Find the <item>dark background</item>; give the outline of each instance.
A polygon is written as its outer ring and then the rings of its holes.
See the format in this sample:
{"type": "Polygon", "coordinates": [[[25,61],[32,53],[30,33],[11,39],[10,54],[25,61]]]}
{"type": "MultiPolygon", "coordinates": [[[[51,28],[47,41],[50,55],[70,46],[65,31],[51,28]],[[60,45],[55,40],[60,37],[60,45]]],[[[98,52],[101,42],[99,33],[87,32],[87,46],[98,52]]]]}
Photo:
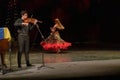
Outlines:
{"type": "MultiPolygon", "coordinates": [[[[120,29],[119,31],[120,23],[120,13],[119,9],[120,5],[119,0],[0,0],[0,26],[7,26],[10,30],[12,37],[16,40],[17,37],[15,36],[17,35],[15,27],[13,25],[14,21],[21,16],[19,14],[21,10],[28,10],[29,14],[29,16],[33,15],[33,17],[39,20],[42,20],[43,22],[44,23],[40,24],[39,23],[40,29],[45,37],[47,37],[48,36],[50,32],[49,28],[54,25],[53,20],[54,18],[58,17],[62,23],[65,27],[65,30],[61,31],[60,32],[61,36],[65,41],[72,42],[74,46],[82,48],[99,48],[99,49],[103,48],[108,49],[106,48],[114,49],[112,48],[119,49],[120,41],[120,29]]],[[[41,41],[41,37],[36,28],[35,28],[31,31],[30,36],[31,34],[31,42],[37,44],[41,41]]]]}

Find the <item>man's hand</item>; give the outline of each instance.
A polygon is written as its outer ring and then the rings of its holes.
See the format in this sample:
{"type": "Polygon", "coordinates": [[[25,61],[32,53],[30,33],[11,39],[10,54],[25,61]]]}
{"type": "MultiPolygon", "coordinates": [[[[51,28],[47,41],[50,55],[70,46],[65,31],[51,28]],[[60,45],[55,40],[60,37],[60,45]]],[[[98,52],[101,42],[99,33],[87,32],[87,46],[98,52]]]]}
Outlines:
{"type": "Polygon", "coordinates": [[[37,20],[35,20],[34,23],[35,24],[39,21],[37,20]]]}
{"type": "Polygon", "coordinates": [[[28,26],[29,23],[21,23],[23,24],[21,25],[28,26]]]}

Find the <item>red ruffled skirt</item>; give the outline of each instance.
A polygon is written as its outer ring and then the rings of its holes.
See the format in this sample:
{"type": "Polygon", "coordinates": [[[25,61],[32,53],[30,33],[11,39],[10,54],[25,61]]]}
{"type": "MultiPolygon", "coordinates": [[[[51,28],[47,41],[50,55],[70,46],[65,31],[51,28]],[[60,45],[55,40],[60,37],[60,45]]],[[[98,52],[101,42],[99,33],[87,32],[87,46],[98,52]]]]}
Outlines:
{"type": "Polygon", "coordinates": [[[71,43],[65,41],[63,42],[50,43],[44,41],[39,44],[42,45],[43,49],[46,50],[50,50],[57,51],[61,49],[65,50],[66,49],[70,46],[71,46],[71,43]]]}

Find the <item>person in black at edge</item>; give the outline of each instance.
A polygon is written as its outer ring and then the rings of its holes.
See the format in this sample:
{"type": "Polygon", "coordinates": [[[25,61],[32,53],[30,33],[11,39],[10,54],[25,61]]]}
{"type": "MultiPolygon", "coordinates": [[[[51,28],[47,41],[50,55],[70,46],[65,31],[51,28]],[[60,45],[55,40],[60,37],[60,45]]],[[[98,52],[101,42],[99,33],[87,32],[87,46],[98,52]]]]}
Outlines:
{"type": "MultiPolygon", "coordinates": [[[[31,24],[27,23],[24,22],[24,20],[28,18],[28,12],[25,10],[21,11],[20,15],[21,13],[21,18],[17,19],[14,24],[14,25],[17,29],[18,35],[18,53],[17,57],[18,63],[18,68],[19,68],[23,67],[21,65],[21,59],[23,51],[25,52],[25,56],[26,64],[27,67],[32,66],[34,65],[30,64],[29,57],[29,32],[33,27],[31,24]]],[[[38,23],[37,22],[37,20],[35,20],[34,24],[38,23]]]]}

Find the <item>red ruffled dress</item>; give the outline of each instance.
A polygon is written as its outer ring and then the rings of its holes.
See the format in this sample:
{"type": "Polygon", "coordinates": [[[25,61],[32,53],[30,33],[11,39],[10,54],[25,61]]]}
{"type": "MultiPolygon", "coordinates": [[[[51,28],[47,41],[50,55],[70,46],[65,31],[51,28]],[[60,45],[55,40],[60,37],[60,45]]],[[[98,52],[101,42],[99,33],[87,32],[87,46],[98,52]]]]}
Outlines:
{"type": "Polygon", "coordinates": [[[43,40],[40,44],[40,46],[41,44],[44,50],[50,50],[58,52],[56,51],[60,50],[64,50],[68,48],[70,45],[71,47],[71,43],[69,42],[67,42],[62,39],[61,38],[58,31],[54,31],[56,32],[50,34],[47,39],[46,38],[44,42],[43,40]]]}

